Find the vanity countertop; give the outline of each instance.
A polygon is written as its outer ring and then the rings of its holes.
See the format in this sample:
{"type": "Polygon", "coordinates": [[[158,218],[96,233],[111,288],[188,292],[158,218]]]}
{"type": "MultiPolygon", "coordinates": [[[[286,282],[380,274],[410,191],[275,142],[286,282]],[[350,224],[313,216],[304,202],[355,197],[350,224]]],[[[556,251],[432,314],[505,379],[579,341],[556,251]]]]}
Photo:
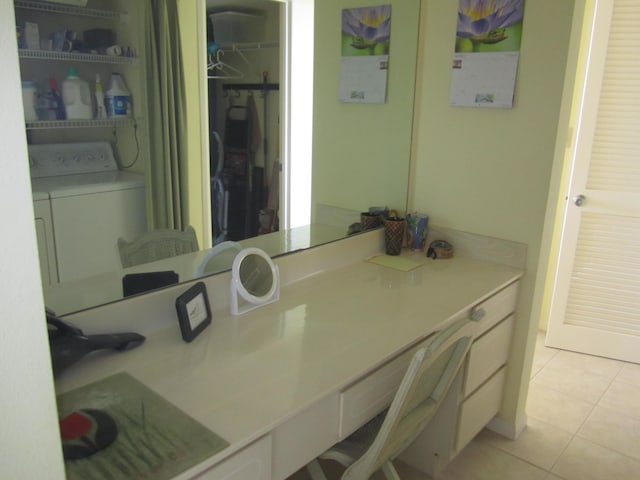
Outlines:
{"type": "Polygon", "coordinates": [[[431,260],[420,254],[406,253],[407,257],[421,264],[418,268],[405,272],[359,260],[346,266],[313,275],[282,287],[280,301],[237,317],[215,309],[212,325],[190,344],[184,343],[177,323],[148,334],[146,342],[139,348],[123,353],[94,354],[64,372],[56,382],[56,390],[60,393],[124,370],[229,442],[231,447],[207,461],[209,465],[258,438],[318,400],[335,393],[440,328],[457,315],[521,277],[523,270],[503,265],[461,257],[445,260],[431,260]]]}

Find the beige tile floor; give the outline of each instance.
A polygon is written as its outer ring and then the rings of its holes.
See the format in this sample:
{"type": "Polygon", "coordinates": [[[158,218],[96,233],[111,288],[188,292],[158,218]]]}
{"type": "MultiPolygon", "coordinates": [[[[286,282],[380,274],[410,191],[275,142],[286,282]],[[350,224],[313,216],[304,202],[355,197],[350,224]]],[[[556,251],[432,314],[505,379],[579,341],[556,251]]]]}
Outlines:
{"type": "MultiPolygon", "coordinates": [[[[640,365],[544,347],[544,333],[539,333],[537,341],[527,406],[528,426],[516,441],[510,441],[488,430],[483,431],[454,459],[437,480],[593,480],[640,480],[640,365]]],[[[403,480],[425,480],[430,478],[397,461],[397,470],[403,480]]],[[[298,472],[289,480],[305,480],[306,472],[298,472]]]]}

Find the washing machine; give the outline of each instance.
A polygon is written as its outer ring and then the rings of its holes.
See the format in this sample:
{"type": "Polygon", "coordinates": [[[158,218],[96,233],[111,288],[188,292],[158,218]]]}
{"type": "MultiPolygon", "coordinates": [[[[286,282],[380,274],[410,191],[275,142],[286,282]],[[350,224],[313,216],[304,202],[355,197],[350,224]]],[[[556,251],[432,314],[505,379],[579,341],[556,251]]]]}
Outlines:
{"type": "Polygon", "coordinates": [[[48,194],[41,192],[33,192],[33,201],[37,238],[37,242],[42,280],[44,285],[50,285],[58,281],[57,262],[55,255],[55,247],[53,233],[53,225],[51,213],[51,206],[48,194]]]}
{"type": "Polygon", "coordinates": [[[142,175],[119,170],[110,142],[92,142],[87,143],[45,144],[29,146],[29,155],[36,226],[43,282],[48,284],[78,280],[95,275],[120,269],[121,265],[117,244],[118,237],[131,240],[147,230],[144,179],[142,175]]]}

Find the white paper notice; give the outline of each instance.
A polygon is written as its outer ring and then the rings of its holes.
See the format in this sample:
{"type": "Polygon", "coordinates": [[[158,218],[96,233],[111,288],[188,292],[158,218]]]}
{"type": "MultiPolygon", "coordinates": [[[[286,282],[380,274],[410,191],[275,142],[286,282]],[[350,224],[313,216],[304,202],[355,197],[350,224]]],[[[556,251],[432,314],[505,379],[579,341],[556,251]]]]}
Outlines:
{"type": "Polygon", "coordinates": [[[339,100],[343,102],[360,103],[385,103],[386,99],[387,79],[389,55],[375,55],[373,56],[343,56],[341,60],[340,82],[339,89],[339,100]]]}
{"type": "Polygon", "coordinates": [[[454,106],[473,106],[493,108],[511,108],[513,104],[515,85],[519,56],[519,52],[484,52],[480,53],[456,53],[453,60],[450,104],[454,106]]]}

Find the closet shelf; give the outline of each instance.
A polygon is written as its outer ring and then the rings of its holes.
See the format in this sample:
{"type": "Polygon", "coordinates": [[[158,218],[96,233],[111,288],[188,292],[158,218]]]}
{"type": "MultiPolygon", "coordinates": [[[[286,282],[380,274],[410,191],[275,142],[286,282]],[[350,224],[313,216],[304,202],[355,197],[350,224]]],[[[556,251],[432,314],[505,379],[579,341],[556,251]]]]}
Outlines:
{"type": "Polygon", "coordinates": [[[275,48],[279,47],[279,42],[247,42],[245,43],[219,44],[219,48],[225,51],[240,51],[255,50],[271,48],[275,48]]]}
{"type": "Polygon", "coordinates": [[[70,5],[60,4],[55,4],[36,1],[24,0],[15,0],[15,7],[27,10],[81,16],[111,20],[124,20],[128,13],[109,10],[96,9],[70,5]]]}
{"type": "Polygon", "coordinates": [[[137,121],[133,118],[109,118],[105,119],[70,120],[38,121],[26,122],[26,130],[32,130],[56,129],[67,128],[98,128],[129,127],[134,126],[137,121]]]}
{"type": "Polygon", "coordinates": [[[19,57],[23,59],[55,60],[66,61],[88,62],[110,64],[132,64],[138,61],[138,57],[115,56],[96,54],[90,54],[70,52],[66,52],[51,50],[41,50],[19,49],[19,57]]]}

